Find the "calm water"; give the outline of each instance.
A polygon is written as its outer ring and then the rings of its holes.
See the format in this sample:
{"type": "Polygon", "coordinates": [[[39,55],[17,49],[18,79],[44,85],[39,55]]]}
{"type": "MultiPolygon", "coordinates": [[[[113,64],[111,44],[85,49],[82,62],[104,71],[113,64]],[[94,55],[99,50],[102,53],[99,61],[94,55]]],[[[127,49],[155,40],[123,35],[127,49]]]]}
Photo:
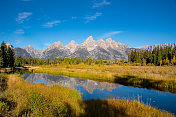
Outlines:
{"type": "Polygon", "coordinates": [[[90,80],[85,79],[71,78],[63,76],[56,76],[45,74],[24,74],[23,77],[25,81],[33,83],[43,83],[50,86],[57,84],[61,86],[68,87],[80,91],[84,100],[93,99],[108,99],[112,98],[119,99],[132,99],[139,100],[145,103],[145,104],[149,104],[154,107],[168,111],[172,113],[176,114],[176,94],[174,94],[166,92],[161,91],[151,90],[144,88],[137,88],[128,86],[124,86],[119,84],[115,84],[111,83],[101,82],[90,80]]]}

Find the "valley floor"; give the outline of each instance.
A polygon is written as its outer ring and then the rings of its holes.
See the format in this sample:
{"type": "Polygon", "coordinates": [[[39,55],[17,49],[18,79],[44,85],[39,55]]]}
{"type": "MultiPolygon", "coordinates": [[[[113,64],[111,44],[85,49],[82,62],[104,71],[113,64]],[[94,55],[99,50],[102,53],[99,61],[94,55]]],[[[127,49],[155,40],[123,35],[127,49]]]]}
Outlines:
{"type": "Polygon", "coordinates": [[[65,65],[59,64],[61,65],[50,65],[34,66],[30,67],[30,71],[34,72],[35,73],[40,73],[56,75],[61,76],[66,76],[78,78],[82,78],[95,80],[108,82],[119,83],[124,85],[128,85],[132,86],[141,87],[147,88],[160,90],[169,92],[176,93],[176,67],[174,66],[129,66],[109,65],[87,65],[83,64],[75,65],[65,65]]]}
{"type": "Polygon", "coordinates": [[[96,117],[117,117],[121,116],[130,117],[147,117],[151,116],[162,117],[172,117],[175,115],[156,109],[144,104],[137,101],[119,100],[115,100],[111,99],[107,100],[93,100],[83,101],[80,94],[75,90],[70,89],[65,87],[61,87],[56,85],[51,87],[43,84],[35,84],[29,83],[24,81],[20,75],[16,74],[12,74],[8,75],[0,74],[0,81],[7,87],[3,88],[1,97],[0,98],[0,116],[51,116],[49,117],[56,116],[74,116],[91,117],[95,116],[96,117]]]}

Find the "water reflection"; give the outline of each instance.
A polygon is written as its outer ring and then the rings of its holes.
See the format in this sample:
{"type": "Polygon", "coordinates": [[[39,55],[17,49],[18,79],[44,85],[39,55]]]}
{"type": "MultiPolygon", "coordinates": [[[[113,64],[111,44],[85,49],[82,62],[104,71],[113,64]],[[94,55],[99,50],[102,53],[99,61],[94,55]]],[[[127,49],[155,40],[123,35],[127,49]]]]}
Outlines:
{"type": "Polygon", "coordinates": [[[152,90],[151,90],[144,88],[137,88],[128,86],[124,86],[119,84],[115,84],[102,82],[95,81],[84,79],[71,78],[62,76],[56,76],[45,74],[24,74],[23,77],[25,81],[33,83],[43,83],[50,86],[57,84],[61,86],[63,86],[76,89],[82,93],[82,97],[84,100],[91,99],[107,99],[111,98],[120,99],[133,99],[138,100],[140,97],[140,101],[141,101],[146,104],[150,104],[151,106],[171,112],[176,114],[176,94],[174,94],[167,92],[152,90]]]}
{"type": "Polygon", "coordinates": [[[45,74],[24,74],[23,76],[25,81],[33,83],[44,83],[44,84],[52,86],[52,85],[56,84],[61,86],[68,87],[74,89],[78,89],[82,88],[86,89],[88,93],[92,94],[95,89],[97,89],[101,91],[105,90],[106,89],[108,91],[113,92],[111,91],[117,87],[122,86],[119,84],[114,84],[103,82],[99,82],[91,80],[84,79],[72,78],[61,76],[56,76],[45,74]]]}

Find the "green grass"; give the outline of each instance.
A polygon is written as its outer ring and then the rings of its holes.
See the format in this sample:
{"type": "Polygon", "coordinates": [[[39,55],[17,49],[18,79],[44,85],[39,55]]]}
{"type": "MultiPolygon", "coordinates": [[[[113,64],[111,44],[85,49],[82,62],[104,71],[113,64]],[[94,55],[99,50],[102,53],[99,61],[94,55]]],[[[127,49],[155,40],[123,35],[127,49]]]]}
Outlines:
{"type": "Polygon", "coordinates": [[[48,65],[32,67],[29,69],[35,73],[39,73],[50,74],[60,76],[66,76],[78,78],[82,78],[95,80],[102,81],[118,83],[125,85],[127,85],[141,87],[166,91],[174,93],[176,93],[176,67],[174,66],[165,66],[161,67],[157,66],[128,66],[108,65],[88,65],[81,64],[77,65],[48,65]]]}
{"type": "Polygon", "coordinates": [[[45,117],[54,117],[63,116],[70,117],[74,116],[85,117],[117,117],[121,116],[128,117],[172,117],[175,116],[167,112],[156,109],[137,101],[119,100],[115,100],[111,99],[107,100],[93,100],[83,101],[80,95],[80,93],[75,90],[73,90],[55,85],[55,86],[50,87],[43,84],[34,84],[25,82],[19,75],[9,75],[8,78],[8,87],[4,92],[1,98],[0,99],[0,116],[15,116],[13,117],[20,116],[29,116],[34,117],[38,116],[45,117]]]}

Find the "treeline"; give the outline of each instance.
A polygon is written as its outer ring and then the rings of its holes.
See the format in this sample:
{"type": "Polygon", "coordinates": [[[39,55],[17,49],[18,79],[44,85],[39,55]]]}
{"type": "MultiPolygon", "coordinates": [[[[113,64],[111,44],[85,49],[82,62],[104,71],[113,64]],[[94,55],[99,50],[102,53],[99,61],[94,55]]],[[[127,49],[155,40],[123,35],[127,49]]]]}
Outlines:
{"type": "Polygon", "coordinates": [[[38,58],[22,58],[22,56],[20,55],[18,55],[15,61],[16,66],[20,67],[21,66],[30,65],[28,66],[39,65],[47,65],[62,64],[68,64],[72,65],[81,64],[86,64],[90,65],[95,64],[102,64],[100,65],[106,64],[110,64],[111,62],[106,61],[108,60],[98,60],[89,58],[85,59],[81,59],[77,57],[73,58],[56,58],[53,60],[48,59],[46,60],[42,60],[38,58]]]}
{"type": "Polygon", "coordinates": [[[176,59],[175,61],[176,53],[176,47],[174,48],[169,47],[165,47],[163,48],[158,46],[156,49],[156,47],[151,51],[147,50],[137,51],[136,49],[131,51],[131,52],[128,56],[128,62],[133,63],[138,63],[140,65],[144,65],[142,66],[149,65],[155,65],[159,66],[164,65],[176,65],[176,59]]]}
{"type": "Polygon", "coordinates": [[[4,41],[1,43],[0,50],[0,68],[6,68],[7,67],[14,68],[15,59],[14,55],[14,51],[11,47],[7,47],[4,41]]]}

